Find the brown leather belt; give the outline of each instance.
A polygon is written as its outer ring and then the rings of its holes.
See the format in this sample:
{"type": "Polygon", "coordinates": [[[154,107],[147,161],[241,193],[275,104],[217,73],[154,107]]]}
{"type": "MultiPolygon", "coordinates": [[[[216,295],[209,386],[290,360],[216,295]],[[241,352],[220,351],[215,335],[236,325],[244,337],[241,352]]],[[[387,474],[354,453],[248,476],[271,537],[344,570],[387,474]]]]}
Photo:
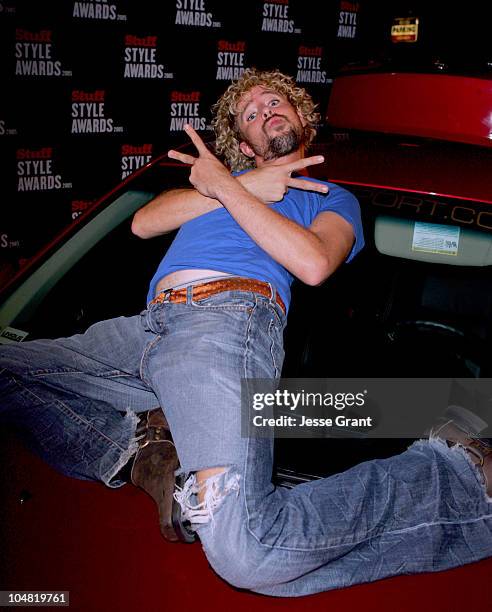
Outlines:
{"type": "MultiPolygon", "coordinates": [[[[220,292],[238,290],[254,292],[269,298],[273,295],[269,284],[265,282],[253,279],[243,278],[225,278],[227,279],[206,282],[192,286],[192,299],[195,301],[200,301],[220,292]]],[[[172,289],[161,291],[149,304],[158,304],[164,302],[170,302],[175,303],[186,302],[187,298],[187,287],[176,290],[172,289]]],[[[284,302],[278,293],[276,293],[276,302],[280,307],[285,315],[286,312],[284,302]]]]}

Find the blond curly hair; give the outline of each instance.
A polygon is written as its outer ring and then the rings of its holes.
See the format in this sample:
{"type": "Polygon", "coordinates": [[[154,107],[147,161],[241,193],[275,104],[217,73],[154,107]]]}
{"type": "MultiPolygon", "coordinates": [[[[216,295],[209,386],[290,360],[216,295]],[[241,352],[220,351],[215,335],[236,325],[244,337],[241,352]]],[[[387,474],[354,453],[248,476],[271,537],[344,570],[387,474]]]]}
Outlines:
{"type": "Polygon", "coordinates": [[[231,84],[212,109],[215,114],[212,124],[216,134],[215,149],[218,155],[222,156],[231,170],[236,171],[254,167],[255,162],[240,151],[239,145],[242,139],[237,122],[237,106],[242,96],[254,86],[264,86],[275,91],[284,96],[301,114],[307,123],[304,129],[304,144],[307,149],[316,134],[316,125],[319,121],[319,113],[315,112],[316,106],[311,97],[304,88],[297,86],[293,78],[277,70],[267,71],[260,71],[255,68],[246,68],[239,79],[231,84]]]}

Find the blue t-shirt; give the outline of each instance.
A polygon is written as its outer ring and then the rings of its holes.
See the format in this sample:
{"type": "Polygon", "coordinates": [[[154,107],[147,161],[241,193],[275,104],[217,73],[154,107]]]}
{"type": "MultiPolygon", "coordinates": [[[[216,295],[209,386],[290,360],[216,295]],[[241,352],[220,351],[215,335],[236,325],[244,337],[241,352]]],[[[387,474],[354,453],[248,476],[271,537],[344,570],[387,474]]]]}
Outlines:
{"type": "MultiPolygon", "coordinates": [[[[156,286],[160,279],[173,272],[189,269],[208,269],[269,282],[276,288],[288,309],[290,301],[290,286],[294,278],[290,272],[277,262],[250,238],[225,208],[221,207],[190,220],[182,226],[159,266],[151,281],[148,296],[148,303],[154,298],[156,286]]],[[[327,195],[291,188],[280,202],[275,203],[270,206],[279,213],[305,227],[309,227],[319,212],[330,211],[338,213],[354,227],[355,243],[345,262],[351,261],[364,245],[364,241],[359,204],[355,196],[348,191],[333,183],[325,183],[330,187],[327,195]]],[[[304,179],[322,182],[309,178],[303,176],[304,179]]]]}

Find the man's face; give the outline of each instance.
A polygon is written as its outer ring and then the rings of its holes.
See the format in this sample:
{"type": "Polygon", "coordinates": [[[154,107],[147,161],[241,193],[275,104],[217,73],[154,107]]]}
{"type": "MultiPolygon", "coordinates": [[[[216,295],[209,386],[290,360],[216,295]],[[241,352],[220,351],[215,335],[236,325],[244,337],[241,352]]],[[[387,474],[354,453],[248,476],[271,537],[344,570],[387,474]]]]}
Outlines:
{"type": "Polygon", "coordinates": [[[263,86],[255,86],[243,95],[237,107],[237,122],[243,141],[240,146],[242,152],[249,157],[258,156],[264,161],[270,161],[284,156],[297,150],[304,141],[304,128],[306,121],[282,94],[263,86]]]}

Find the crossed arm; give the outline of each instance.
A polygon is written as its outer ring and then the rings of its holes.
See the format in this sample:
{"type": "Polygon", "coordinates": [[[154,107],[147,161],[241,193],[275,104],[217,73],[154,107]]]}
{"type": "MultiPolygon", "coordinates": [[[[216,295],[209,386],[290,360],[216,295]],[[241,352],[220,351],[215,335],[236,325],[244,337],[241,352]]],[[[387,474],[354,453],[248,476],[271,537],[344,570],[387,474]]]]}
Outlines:
{"type": "Polygon", "coordinates": [[[152,238],[172,231],[180,227],[188,221],[217,208],[222,208],[222,204],[216,199],[205,197],[193,188],[184,188],[165,191],[157,196],[135,213],[132,224],[132,232],[142,238],[152,238]]]}
{"type": "Polygon", "coordinates": [[[131,230],[139,236],[146,238],[168,232],[195,217],[220,207],[224,206],[248,235],[274,259],[286,268],[295,276],[309,285],[320,285],[344,261],[351,249],[354,240],[353,227],[338,214],[331,212],[321,212],[307,229],[281,215],[264,204],[281,200],[288,188],[296,188],[327,192],[326,186],[301,179],[291,177],[291,173],[324,161],[322,157],[312,157],[286,163],[274,163],[233,178],[227,169],[207,148],[194,129],[187,125],[186,131],[198,151],[198,158],[174,151],[169,152],[170,157],[191,165],[190,182],[196,190],[174,190],[160,195],[135,214],[131,230]]]}

